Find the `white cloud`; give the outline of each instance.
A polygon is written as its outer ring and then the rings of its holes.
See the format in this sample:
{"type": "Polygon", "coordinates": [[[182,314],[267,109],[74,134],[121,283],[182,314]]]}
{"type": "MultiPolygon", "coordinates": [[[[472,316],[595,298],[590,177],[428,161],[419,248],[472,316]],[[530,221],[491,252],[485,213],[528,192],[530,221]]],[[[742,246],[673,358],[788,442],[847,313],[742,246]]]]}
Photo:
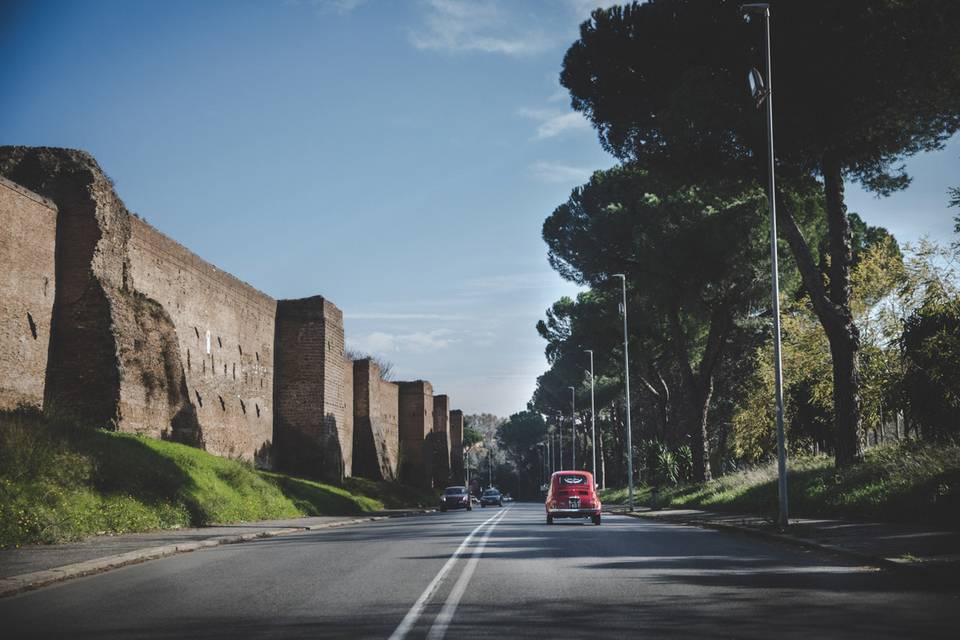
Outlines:
{"type": "Polygon", "coordinates": [[[322,14],[335,13],[341,15],[345,15],[350,13],[360,6],[366,3],[367,0],[287,0],[287,4],[298,6],[309,6],[315,8],[318,14],[322,14]]]}
{"type": "Polygon", "coordinates": [[[520,108],[519,115],[539,122],[535,135],[535,139],[545,139],[554,137],[570,131],[589,131],[591,126],[581,113],[572,111],[567,112],[545,109],[520,108]]]}
{"type": "Polygon", "coordinates": [[[376,331],[356,338],[350,336],[346,339],[347,347],[352,350],[380,355],[394,353],[425,353],[437,351],[446,348],[460,340],[454,336],[454,331],[447,329],[430,330],[401,334],[388,333],[376,331]]]}
{"type": "Polygon", "coordinates": [[[464,316],[456,314],[426,313],[404,313],[382,312],[364,312],[360,311],[352,312],[348,311],[344,313],[344,319],[355,320],[372,320],[395,321],[420,320],[447,320],[452,321],[464,319],[464,316]]]}
{"type": "Polygon", "coordinates": [[[425,0],[424,7],[423,26],[410,32],[410,41],[418,49],[451,52],[479,52],[518,56],[540,53],[552,46],[552,39],[538,29],[527,29],[517,26],[517,20],[503,9],[503,5],[487,0],[425,0]]]}
{"type": "Polygon", "coordinates": [[[571,166],[563,164],[538,161],[533,165],[532,170],[533,175],[538,179],[545,182],[556,183],[583,183],[592,175],[593,170],[589,168],[571,166]]]}

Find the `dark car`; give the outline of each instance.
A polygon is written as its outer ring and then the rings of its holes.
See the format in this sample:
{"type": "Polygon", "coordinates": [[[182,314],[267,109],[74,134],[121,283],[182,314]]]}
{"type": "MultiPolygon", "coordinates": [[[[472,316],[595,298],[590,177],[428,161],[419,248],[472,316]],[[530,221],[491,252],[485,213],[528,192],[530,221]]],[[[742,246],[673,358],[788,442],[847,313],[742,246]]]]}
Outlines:
{"type": "Polygon", "coordinates": [[[440,499],[439,509],[444,512],[450,509],[458,509],[463,508],[469,511],[472,510],[472,506],[470,496],[465,486],[452,486],[445,489],[440,499]]]}
{"type": "Polygon", "coordinates": [[[484,491],[480,498],[481,507],[492,506],[503,506],[503,497],[499,490],[491,488],[484,491]]]}
{"type": "Polygon", "coordinates": [[[600,525],[602,505],[596,490],[596,486],[592,474],[584,471],[563,471],[552,474],[549,490],[545,504],[547,525],[552,524],[555,518],[590,518],[595,525],[600,525]]]}

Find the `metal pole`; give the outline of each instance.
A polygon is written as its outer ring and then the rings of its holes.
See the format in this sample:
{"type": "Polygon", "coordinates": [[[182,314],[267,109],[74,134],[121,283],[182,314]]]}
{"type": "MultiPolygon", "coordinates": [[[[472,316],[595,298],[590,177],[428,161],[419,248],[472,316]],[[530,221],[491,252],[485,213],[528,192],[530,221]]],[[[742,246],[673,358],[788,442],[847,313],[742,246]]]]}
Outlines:
{"type": "Polygon", "coordinates": [[[575,388],[571,386],[570,388],[571,392],[571,436],[572,440],[571,444],[572,454],[572,463],[571,468],[575,470],[576,469],[575,448],[575,420],[576,422],[575,413],[575,388]]]}
{"type": "Polygon", "coordinates": [[[592,471],[594,478],[596,484],[597,472],[597,445],[595,419],[594,375],[594,355],[592,350],[584,350],[590,355],[590,369],[591,391],[591,416],[592,460],[592,471]]]}
{"type": "Polygon", "coordinates": [[[768,4],[757,4],[747,8],[753,10],[762,11],[764,18],[766,103],[768,156],[768,192],[770,216],[771,276],[775,379],[776,422],[778,453],[779,526],[784,527],[788,526],[788,509],[786,451],[786,442],[783,421],[782,364],[777,239],[774,141],[773,132],[772,77],[770,22],[770,9],[768,4]]]}
{"type": "Polygon", "coordinates": [[[634,508],[634,485],[632,451],[632,431],[629,377],[628,329],[626,295],[625,274],[614,274],[622,281],[622,302],[624,337],[625,388],[626,406],[626,425],[628,484],[628,507],[631,512],[634,508]]]}

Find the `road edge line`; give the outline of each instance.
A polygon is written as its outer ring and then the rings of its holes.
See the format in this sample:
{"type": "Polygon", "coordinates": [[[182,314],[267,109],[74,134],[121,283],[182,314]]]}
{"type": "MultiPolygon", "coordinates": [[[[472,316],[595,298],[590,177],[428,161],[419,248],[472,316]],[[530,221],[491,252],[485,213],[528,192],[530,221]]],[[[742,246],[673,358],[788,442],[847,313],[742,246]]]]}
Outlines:
{"type": "Polygon", "coordinates": [[[114,569],[200,550],[231,544],[238,544],[255,540],[311,531],[326,529],[387,519],[429,513],[429,511],[413,511],[392,515],[380,515],[306,526],[286,527],[270,530],[233,535],[219,536],[195,542],[175,543],[130,551],[28,573],[0,578],[0,598],[5,598],[73,579],[103,573],[114,569]]]}
{"type": "Polygon", "coordinates": [[[719,523],[706,520],[677,518],[659,515],[654,516],[639,512],[611,512],[612,515],[623,515],[637,519],[642,519],[648,521],[660,521],[689,526],[742,534],[771,541],[785,543],[813,550],[846,557],[879,568],[914,573],[924,568],[881,557],[868,554],[825,543],[821,543],[789,535],[728,523],[719,523]]]}

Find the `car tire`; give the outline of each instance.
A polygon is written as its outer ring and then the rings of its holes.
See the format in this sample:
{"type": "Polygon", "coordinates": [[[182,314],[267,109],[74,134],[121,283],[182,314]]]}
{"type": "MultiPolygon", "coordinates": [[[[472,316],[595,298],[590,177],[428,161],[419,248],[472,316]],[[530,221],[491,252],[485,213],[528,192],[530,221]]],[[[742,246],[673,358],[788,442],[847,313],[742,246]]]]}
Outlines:
{"type": "Polygon", "coordinates": [[[444,506],[443,505],[440,509],[441,512],[446,512],[447,510],[448,509],[444,506]]]}
{"type": "Polygon", "coordinates": [[[551,515],[547,515],[546,518],[546,524],[548,525],[552,525],[553,523],[553,518],[551,515]]]}
{"type": "Polygon", "coordinates": [[[602,516],[598,515],[597,516],[593,516],[592,519],[593,524],[597,526],[601,525],[601,517],[602,516]]]}

